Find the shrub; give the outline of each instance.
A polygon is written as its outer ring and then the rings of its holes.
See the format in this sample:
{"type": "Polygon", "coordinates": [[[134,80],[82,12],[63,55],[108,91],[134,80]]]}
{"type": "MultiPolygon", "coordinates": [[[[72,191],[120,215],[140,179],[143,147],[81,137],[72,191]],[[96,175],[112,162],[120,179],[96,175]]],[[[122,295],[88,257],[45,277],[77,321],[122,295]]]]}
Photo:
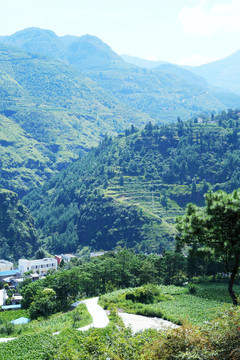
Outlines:
{"type": "Polygon", "coordinates": [[[188,286],[188,290],[189,294],[193,295],[197,293],[197,286],[196,288],[195,284],[189,284],[188,286]]]}
{"type": "Polygon", "coordinates": [[[128,292],[127,292],[125,296],[126,300],[130,300],[133,302],[138,302],[142,303],[147,304],[153,303],[156,298],[160,295],[160,291],[155,285],[149,284],[132,290],[128,292]]]}
{"type": "Polygon", "coordinates": [[[14,325],[10,322],[5,322],[7,323],[3,323],[0,327],[0,334],[9,335],[13,333],[14,331],[14,325]]]}

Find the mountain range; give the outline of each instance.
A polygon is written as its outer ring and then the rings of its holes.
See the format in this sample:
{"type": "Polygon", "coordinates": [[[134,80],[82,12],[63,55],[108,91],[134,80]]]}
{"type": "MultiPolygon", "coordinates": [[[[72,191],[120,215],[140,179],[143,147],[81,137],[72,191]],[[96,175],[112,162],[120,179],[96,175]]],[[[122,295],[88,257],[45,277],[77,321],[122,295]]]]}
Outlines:
{"type": "MultiPolygon", "coordinates": [[[[26,254],[30,255],[38,245],[31,216],[25,220],[21,214],[22,205],[18,204],[17,194],[31,211],[43,246],[53,252],[76,251],[86,245],[94,249],[110,249],[117,245],[131,247],[139,251],[161,251],[171,248],[175,235],[174,218],[183,211],[187,201],[202,202],[204,193],[208,188],[230,190],[238,186],[239,111],[226,110],[240,105],[240,93],[237,89],[237,80],[240,75],[240,69],[237,65],[238,54],[214,63],[194,68],[187,68],[163,62],[135,64],[138,60],[119,56],[105,43],[92,35],[59,37],[51,31],[31,27],[10,36],[0,37],[0,187],[4,197],[15,200],[11,218],[6,217],[9,213],[7,208],[0,208],[0,215],[9,222],[6,232],[0,238],[12,245],[19,233],[29,228],[28,234],[33,234],[33,243],[26,254]],[[23,226],[18,229],[22,217],[23,226]],[[223,80],[227,72],[228,80],[223,80]],[[7,238],[13,228],[13,234],[7,238]]],[[[5,250],[9,255],[10,247],[5,250]]]]}
{"type": "MultiPolygon", "coordinates": [[[[168,121],[175,121],[178,116],[182,116],[185,120],[197,113],[207,111],[217,111],[220,109],[225,109],[233,104],[219,98],[206,82],[199,78],[199,83],[191,81],[192,74],[190,71],[188,75],[186,70],[184,75],[178,66],[171,65],[177,69],[171,71],[164,67],[158,69],[158,71],[153,71],[130,64],[123,60],[123,58],[114,52],[110,47],[95,36],[85,35],[80,37],[72,36],[67,36],[59,37],[52,31],[35,28],[29,28],[16,33],[10,36],[0,37],[0,42],[6,44],[20,47],[22,50],[60,60],[73,67],[90,78],[106,91],[123,103],[134,110],[138,110],[150,116],[155,120],[159,122],[168,121]]],[[[234,101],[237,99],[233,96],[234,101]]],[[[229,94],[228,98],[232,96],[229,94]]]]}
{"type": "Polygon", "coordinates": [[[42,184],[55,172],[65,167],[67,163],[75,159],[95,145],[104,137],[105,133],[116,134],[123,131],[131,123],[139,126],[143,126],[148,117],[135,110],[130,109],[108,94],[100,87],[90,79],[69,66],[58,60],[46,58],[41,55],[32,54],[11,46],[0,44],[0,149],[1,159],[0,174],[2,186],[14,191],[21,195],[30,189],[42,184]]]}

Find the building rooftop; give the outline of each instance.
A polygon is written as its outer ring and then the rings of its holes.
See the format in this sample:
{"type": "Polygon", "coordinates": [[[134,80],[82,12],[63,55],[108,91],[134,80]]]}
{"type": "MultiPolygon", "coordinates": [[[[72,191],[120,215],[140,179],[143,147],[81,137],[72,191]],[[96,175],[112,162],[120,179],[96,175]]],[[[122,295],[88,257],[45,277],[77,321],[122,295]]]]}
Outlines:
{"type": "Polygon", "coordinates": [[[0,265],[4,264],[5,265],[13,265],[13,263],[6,260],[0,259],[0,265]]]}
{"type": "Polygon", "coordinates": [[[56,259],[54,258],[45,258],[41,259],[37,259],[31,260],[23,259],[19,259],[19,263],[22,262],[28,262],[34,264],[42,264],[44,262],[56,262],[56,259]]]}
{"type": "Polygon", "coordinates": [[[11,321],[11,323],[16,325],[25,324],[31,321],[29,320],[31,319],[29,319],[25,317],[21,317],[17,319],[11,321]]]}
{"type": "Polygon", "coordinates": [[[20,295],[13,295],[12,300],[19,301],[20,301],[24,298],[20,295]]]}
{"type": "Polygon", "coordinates": [[[12,276],[18,274],[20,274],[20,271],[17,269],[13,270],[3,271],[0,271],[0,277],[4,276],[9,277],[7,276],[12,276]]]}
{"type": "Polygon", "coordinates": [[[14,310],[21,309],[21,304],[17,305],[8,305],[2,306],[2,310],[14,310]]]}
{"type": "Polygon", "coordinates": [[[34,278],[38,278],[41,276],[37,273],[34,273],[29,275],[31,276],[29,277],[34,278]]]}

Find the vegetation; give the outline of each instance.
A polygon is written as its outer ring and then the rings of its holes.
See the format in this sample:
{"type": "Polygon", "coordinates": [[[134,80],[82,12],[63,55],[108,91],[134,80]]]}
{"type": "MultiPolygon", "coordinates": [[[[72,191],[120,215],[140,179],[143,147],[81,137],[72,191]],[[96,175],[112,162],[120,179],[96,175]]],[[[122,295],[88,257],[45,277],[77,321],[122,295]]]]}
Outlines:
{"type": "Polygon", "coordinates": [[[124,359],[135,360],[139,359],[140,352],[144,344],[148,344],[156,338],[156,331],[147,331],[142,334],[133,336],[130,329],[118,330],[115,326],[111,326],[105,329],[93,329],[87,332],[81,332],[74,330],[67,330],[56,336],[52,336],[48,334],[23,336],[13,341],[6,344],[0,344],[0,356],[7,360],[21,360],[28,359],[47,360],[71,360],[84,359],[89,360],[100,359],[105,360],[108,356],[112,359],[124,359]]]}
{"type": "Polygon", "coordinates": [[[16,192],[21,196],[30,190],[42,184],[54,174],[98,143],[105,133],[112,135],[123,131],[129,124],[141,125],[148,120],[146,116],[121,104],[96,85],[88,78],[62,62],[44,57],[40,55],[34,55],[11,46],[0,44],[0,72],[1,76],[0,87],[0,153],[1,157],[0,170],[1,186],[16,192]]]}
{"type": "Polygon", "coordinates": [[[239,186],[239,119],[238,110],[230,110],[210,119],[198,118],[185,123],[179,119],[178,123],[159,127],[148,123],[141,132],[132,127],[124,135],[116,138],[105,137],[99,146],[91,151],[87,156],[77,161],[65,171],[54,177],[40,189],[29,194],[24,198],[24,202],[31,211],[36,221],[36,225],[45,247],[52,252],[80,251],[83,247],[88,246],[95,250],[111,250],[117,245],[133,248],[138,251],[162,253],[164,249],[172,249],[176,233],[175,218],[183,214],[186,204],[191,201],[199,205],[204,205],[204,195],[210,187],[213,191],[221,189],[230,192],[239,186]]]}
{"type": "MultiPolygon", "coordinates": [[[[49,253],[75,252],[80,256],[67,263],[61,262],[60,270],[34,282],[26,278],[18,290],[23,297],[21,311],[0,314],[0,335],[18,337],[12,342],[0,345],[0,359],[68,360],[87,359],[156,359],[235,360],[240,357],[239,328],[240,313],[238,308],[232,308],[226,285],[226,271],[232,269],[228,289],[235,306],[238,302],[239,232],[239,181],[240,149],[239,110],[227,110],[216,116],[216,111],[227,103],[239,101],[239,97],[220,93],[216,97],[202,79],[181,68],[165,64],[151,71],[128,65],[104,43],[93,36],[58,38],[53,32],[31,29],[0,40],[6,43],[12,42],[25,50],[0,45],[0,229],[0,257],[13,260],[23,257],[41,258],[49,253]],[[117,314],[117,307],[136,314],[164,318],[182,326],[175,330],[160,333],[150,330],[133,335],[130,329],[125,329],[117,314]],[[110,310],[111,324],[106,328],[81,332],[76,329],[90,323],[92,319],[83,303],[70,313],[69,307],[75,300],[100,294],[101,305],[110,310]],[[10,321],[21,316],[29,317],[32,321],[25,325],[13,325],[10,321]],[[89,251],[103,249],[109,251],[100,257],[89,259],[89,251]],[[32,217],[26,207],[11,190],[16,191],[33,214],[40,239],[38,240],[32,217]],[[186,122],[180,119],[200,112],[205,113],[186,122]],[[167,118],[168,122],[178,117],[177,123],[159,126],[167,118]],[[34,39],[26,41],[30,34],[41,40],[39,47],[34,39]],[[110,137],[123,131],[129,123],[131,127],[116,138],[110,137]],[[100,146],[81,156],[100,140],[100,146]],[[213,111],[211,118],[206,117],[210,107],[213,111]],[[178,241],[174,248],[174,239],[177,233],[178,241]],[[179,215],[177,227],[174,219],[179,215]]],[[[14,291],[8,290],[9,299],[14,291]]]]}
{"type": "Polygon", "coordinates": [[[146,360],[151,359],[167,360],[174,359],[183,359],[187,360],[192,359],[209,359],[224,360],[228,359],[233,360],[239,358],[239,329],[238,325],[239,321],[239,309],[222,312],[221,317],[220,317],[202,329],[194,327],[185,326],[167,333],[161,333],[157,340],[152,343],[143,350],[143,354],[141,358],[146,360]]]}
{"type": "MultiPolygon", "coordinates": [[[[177,296],[175,300],[179,299],[186,303],[186,293],[189,300],[192,295],[195,299],[202,298],[209,300],[211,307],[219,301],[229,302],[230,298],[226,298],[227,289],[224,291],[215,284],[213,288],[209,287],[210,298],[207,292],[206,288],[199,290],[198,282],[213,280],[213,276],[217,279],[217,273],[224,271],[224,261],[216,263],[204,256],[199,255],[197,263],[191,253],[186,257],[178,253],[165,252],[164,256],[153,255],[139,255],[127,250],[111,252],[97,258],[71,261],[55,273],[51,274],[40,280],[32,282],[27,278],[19,289],[23,297],[22,307],[29,310],[30,318],[37,318],[43,316],[47,317],[51,314],[68,309],[72,302],[79,297],[88,297],[95,296],[118,290],[119,292],[104,296],[103,304],[105,308],[121,300],[127,301],[128,308],[146,312],[145,307],[157,316],[162,316],[161,309],[154,306],[160,302],[168,303],[174,307],[172,296],[177,296]],[[222,296],[217,300],[216,289],[222,296]],[[180,287],[185,283],[190,283],[189,287],[180,287]],[[173,285],[167,287],[163,285],[173,285]]],[[[199,305],[201,300],[196,300],[199,305]]],[[[186,317],[183,312],[182,318],[186,317]]],[[[178,317],[177,322],[182,319],[178,317]]]]}
{"type": "Polygon", "coordinates": [[[46,333],[21,336],[14,340],[7,343],[0,344],[0,357],[7,360],[20,360],[32,358],[39,360],[49,360],[66,359],[70,360],[85,359],[105,359],[109,357],[112,359],[132,360],[143,359],[141,360],[152,359],[166,360],[175,359],[187,359],[224,360],[228,359],[233,360],[238,358],[239,350],[239,308],[233,310],[225,310],[218,319],[213,321],[201,328],[195,326],[185,325],[177,329],[165,332],[156,333],[156,331],[150,330],[134,335],[131,333],[130,329],[122,329],[112,325],[104,329],[92,329],[86,332],[81,332],[71,329],[66,330],[55,336],[46,333]]]}
{"type": "Polygon", "coordinates": [[[25,317],[29,317],[29,311],[25,310],[19,310],[12,312],[5,312],[0,315],[0,333],[1,337],[11,337],[34,334],[38,333],[39,334],[47,333],[52,334],[56,332],[63,331],[68,329],[79,328],[92,323],[92,318],[88,312],[85,304],[80,304],[77,308],[72,311],[66,312],[60,312],[47,317],[46,316],[40,317],[26,324],[20,325],[14,325],[9,322],[23,316],[25,317]]]}
{"type": "Polygon", "coordinates": [[[187,258],[179,253],[167,253],[163,256],[135,254],[127,249],[116,252],[110,252],[98,258],[80,260],[76,259],[65,265],[61,270],[33,283],[26,279],[20,289],[23,296],[23,306],[29,309],[25,316],[34,314],[38,319],[21,326],[12,326],[3,318],[0,328],[1,336],[18,336],[17,339],[6,344],[0,344],[0,355],[5,359],[23,359],[32,356],[37,359],[105,359],[109,357],[113,359],[164,359],[179,358],[188,359],[198,353],[197,359],[202,359],[199,354],[206,354],[205,359],[221,359],[235,352],[238,346],[239,309],[231,310],[231,299],[228,295],[225,283],[219,282],[215,275],[215,282],[209,283],[199,283],[204,277],[191,276],[191,270],[196,275],[203,273],[206,280],[214,280],[213,276],[206,276],[209,271],[212,275],[219,270],[219,263],[212,263],[211,259],[199,257],[197,263],[192,260],[190,252],[187,258]],[[73,329],[82,326],[91,321],[83,305],[72,312],[62,313],[57,311],[67,309],[77,296],[90,296],[108,292],[101,296],[101,304],[106,308],[111,309],[111,318],[117,326],[112,323],[106,329],[92,329],[86,332],[80,332],[73,329]],[[115,309],[119,307],[129,312],[149,316],[155,316],[164,318],[184,326],[176,330],[161,333],[151,330],[134,335],[129,329],[123,329],[121,322],[117,318],[115,309]],[[155,285],[163,283],[178,284],[185,279],[189,279],[193,282],[185,286],[165,285],[155,285]],[[46,308],[46,299],[49,308],[54,309],[55,314],[44,314],[40,311],[46,308]],[[52,332],[60,331],[59,335],[51,336],[52,332]],[[111,292],[115,287],[121,290],[111,292]]]}
{"type": "Polygon", "coordinates": [[[33,220],[27,208],[19,200],[17,194],[7,190],[0,189],[0,258],[2,259],[17,260],[22,257],[31,257],[39,246],[33,220]]]}
{"type": "Polygon", "coordinates": [[[79,71],[86,74],[90,78],[113,97],[130,108],[140,110],[157,122],[170,121],[175,121],[178,115],[186,119],[195,114],[202,112],[209,112],[209,109],[217,111],[225,109],[228,105],[228,97],[235,104],[230,106],[237,106],[240,98],[230,94],[221,97],[215,96],[214,92],[203,79],[189,71],[176,66],[161,67],[156,71],[152,71],[131,65],[123,61],[121,57],[111,50],[109,46],[94,36],[86,35],[79,37],[72,36],[64,37],[59,37],[52,32],[44,30],[31,28],[0,39],[4,43],[20,47],[25,50],[47,56],[51,58],[60,59],[74,67],[79,71]]]}
{"type": "Polygon", "coordinates": [[[226,263],[227,272],[231,266],[231,274],[228,286],[228,290],[234,305],[238,304],[237,296],[233,290],[233,284],[239,269],[240,256],[239,239],[239,219],[240,197],[240,192],[236,190],[231,195],[221,191],[214,193],[210,192],[206,194],[206,204],[204,208],[200,208],[191,204],[187,206],[186,214],[181,218],[178,219],[178,229],[181,231],[178,239],[178,244],[185,244],[192,245],[196,248],[200,246],[205,246],[207,252],[211,251],[216,258],[223,257],[226,263]]]}
{"type": "Polygon", "coordinates": [[[193,296],[190,292],[190,286],[181,287],[172,285],[171,286],[159,285],[154,288],[153,285],[142,288],[147,289],[152,294],[151,301],[145,301],[133,299],[131,295],[142,291],[141,288],[132,288],[124,289],[103,295],[100,298],[100,303],[105,309],[110,308],[114,305],[117,308],[123,309],[130,313],[153,317],[159,317],[173,322],[177,324],[183,324],[202,325],[220,316],[223,308],[223,304],[225,303],[225,310],[230,309],[231,305],[230,304],[231,300],[228,294],[224,283],[208,283],[195,286],[196,291],[193,296]],[[158,296],[154,295],[157,289],[158,296]],[[219,291],[222,296],[218,296],[219,291]]]}

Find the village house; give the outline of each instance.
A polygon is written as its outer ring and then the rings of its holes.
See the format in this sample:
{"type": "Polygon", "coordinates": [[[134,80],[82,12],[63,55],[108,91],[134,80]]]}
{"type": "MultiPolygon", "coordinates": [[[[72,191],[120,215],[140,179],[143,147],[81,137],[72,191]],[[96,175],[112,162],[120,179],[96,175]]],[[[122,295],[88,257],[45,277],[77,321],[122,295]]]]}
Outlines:
{"type": "Polygon", "coordinates": [[[13,263],[6,260],[0,259],[0,272],[10,271],[13,270],[13,263]]]}
{"type": "Polygon", "coordinates": [[[76,257],[75,255],[71,254],[63,254],[62,253],[61,258],[64,262],[68,262],[72,259],[76,257]]]}
{"type": "Polygon", "coordinates": [[[41,259],[33,260],[19,259],[18,264],[19,262],[19,269],[22,275],[27,272],[32,271],[35,273],[39,273],[41,275],[47,275],[47,272],[50,270],[57,270],[57,260],[53,258],[45,258],[41,259]]]}

